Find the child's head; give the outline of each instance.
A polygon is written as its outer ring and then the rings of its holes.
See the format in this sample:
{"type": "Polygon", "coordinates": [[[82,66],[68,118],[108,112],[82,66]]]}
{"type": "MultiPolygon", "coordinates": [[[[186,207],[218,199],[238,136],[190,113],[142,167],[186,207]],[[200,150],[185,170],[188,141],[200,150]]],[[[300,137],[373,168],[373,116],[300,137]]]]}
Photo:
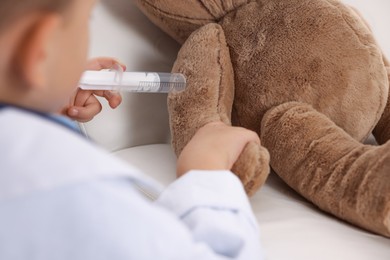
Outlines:
{"type": "Polygon", "coordinates": [[[10,103],[46,112],[56,112],[65,105],[69,97],[76,88],[80,76],[84,69],[88,48],[88,30],[90,13],[96,0],[1,0],[0,5],[0,102],[10,103]]]}

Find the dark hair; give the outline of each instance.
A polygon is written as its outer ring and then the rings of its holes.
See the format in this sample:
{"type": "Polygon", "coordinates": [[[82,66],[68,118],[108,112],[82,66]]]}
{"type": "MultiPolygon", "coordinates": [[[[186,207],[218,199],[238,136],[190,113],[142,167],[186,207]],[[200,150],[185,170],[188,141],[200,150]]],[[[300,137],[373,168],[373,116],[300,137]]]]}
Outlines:
{"type": "Polygon", "coordinates": [[[31,11],[54,12],[61,12],[74,1],[70,0],[0,0],[0,30],[1,30],[16,19],[26,13],[31,11]]]}

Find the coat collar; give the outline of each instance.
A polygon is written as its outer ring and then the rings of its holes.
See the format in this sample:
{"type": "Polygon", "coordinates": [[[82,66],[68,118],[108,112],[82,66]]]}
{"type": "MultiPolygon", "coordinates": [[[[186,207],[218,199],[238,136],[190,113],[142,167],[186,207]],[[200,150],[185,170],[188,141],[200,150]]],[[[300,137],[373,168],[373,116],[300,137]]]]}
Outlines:
{"type": "Polygon", "coordinates": [[[45,113],[30,109],[11,104],[4,103],[0,103],[0,111],[9,108],[20,110],[27,113],[38,116],[47,120],[63,126],[64,127],[68,129],[76,132],[82,135],[82,133],[78,127],[76,122],[73,121],[69,118],[64,116],[45,113]]]}

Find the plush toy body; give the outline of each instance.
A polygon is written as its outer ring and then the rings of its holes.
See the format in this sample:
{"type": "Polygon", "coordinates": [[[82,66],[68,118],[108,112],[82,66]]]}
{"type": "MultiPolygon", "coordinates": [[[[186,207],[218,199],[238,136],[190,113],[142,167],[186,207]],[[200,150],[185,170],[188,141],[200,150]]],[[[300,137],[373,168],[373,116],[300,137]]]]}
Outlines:
{"type": "Polygon", "coordinates": [[[188,80],[188,87],[184,92],[169,94],[169,105],[174,148],[178,155],[199,127],[208,122],[217,120],[251,129],[259,134],[263,146],[248,144],[233,169],[243,182],[248,193],[252,194],[264,183],[269,171],[269,164],[286,183],[320,208],[352,223],[385,236],[390,236],[390,141],[390,116],[388,66],[367,25],[355,11],[336,0],[188,0],[184,1],[168,0],[138,0],[140,8],[158,25],[173,37],[184,44],[173,69],[184,73],[188,80]],[[373,130],[380,146],[370,146],[361,144],[373,130]]]}

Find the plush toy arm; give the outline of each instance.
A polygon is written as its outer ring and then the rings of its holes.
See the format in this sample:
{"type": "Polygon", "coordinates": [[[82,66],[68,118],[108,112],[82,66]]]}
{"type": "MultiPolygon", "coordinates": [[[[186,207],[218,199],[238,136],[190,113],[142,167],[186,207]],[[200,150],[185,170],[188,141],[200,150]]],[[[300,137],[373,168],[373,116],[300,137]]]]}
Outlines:
{"type": "MultiPolygon", "coordinates": [[[[234,74],[230,58],[229,50],[227,46],[223,30],[218,24],[208,24],[192,34],[183,46],[179,53],[178,58],[174,66],[173,71],[183,73],[187,78],[187,87],[183,92],[170,93],[168,99],[168,104],[173,148],[178,156],[184,147],[194,135],[199,128],[210,122],[217,121],[221,121],[229,125],[231,124],[231,115],[234,93],[234,74]]],[[[248,194],[253,194],[264,182],[269,172],[269,155],[265,148],[253,143],[249,143],[244,149],[232,170],[242,181],[248,194]]]]}
{"type": "MultiPolygon", "coordinates": [[[[373,134],[375,137],[378,144],[383,144],[390,140],[390,92],[389,90],[389,95],[385,109],[378,123],[374,129],[373,134]]],[[[389,81],[390,83],[390,65],[386,59],[385,57],[384,60],[387,70],[389,81]]]]}
{"type": "Polygon", "coordinates": [[[322,209],[356,225],[377,233],[390,237],[390,141],[381,146],[374,146],[364,145],[354,139],[327,117],[306,104],[295,102],[291,102],[275,107],[266,113],[262,122],[261,135],[264,146],[268,148],[271,155],[271,165],[277,174],[291,187],[322,209]]]}
{"type": "Polygon", "coordinates": [[[250,1],[248,0],[214,0],[212,1],[206,0],[137,0],[137,5],[148,17],[153,22],[181,44],[190,36],[190,34],[202,26],[207,24],[216,22],[226,14],[238,7],[250,1]]]}
{"type": "Polygon", "coordinates": [[[228,48],[227,48],[222,28],[216,24],[209,24],[196,31],[187,41],[183,46],[179,53],[173,68],[173,72],[178,72],[184,74],[187,79],[187,86],[185,90],[181,92],[173,92],[168,95],[168,105],[170,120],[171,132],[173,136],[172,142],[177,156],[181,152],[184,147],[194,135],[197,130],[209,122],[220,121],[230,125],[230,119],[234,94],[234,76],[228,48]]]}

